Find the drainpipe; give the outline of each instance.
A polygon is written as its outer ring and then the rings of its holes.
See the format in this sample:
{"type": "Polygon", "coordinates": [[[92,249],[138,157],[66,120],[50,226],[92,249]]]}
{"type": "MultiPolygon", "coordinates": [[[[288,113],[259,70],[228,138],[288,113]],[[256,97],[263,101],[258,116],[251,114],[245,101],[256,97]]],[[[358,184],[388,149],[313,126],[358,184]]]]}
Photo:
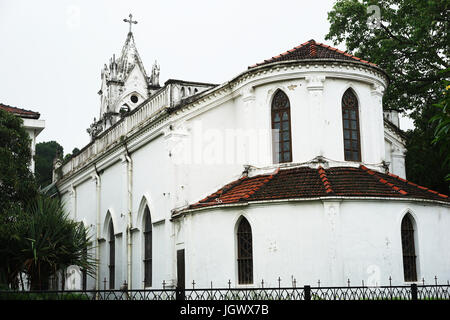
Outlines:
{"type": "Polygon", "coordinates": [[[127,233],[126,231],[127,239],[127,275],[128,289],[132,289],[132,237],[131,233],[132,225],[132,162],[129,151],[126,144],[126,141],[124,141],[124,146],[126,151],[125,158],[127,162],[127,185],[128,199],[127,204],[128,218],[127,233]]]}
{"type": "Polygon", "coordinates": [[[96,164],[94,163],[95,174],[92,176],[95,180],[96,186],[96,201],[97,199],[96,208],[97,213],[96,226],[97,232],[96,241],[96,259],[97,263],[96,268],[96,290],[100,290],[100,246],[99,242],[100,236],[100,191],[101,186],[100,175],[96,167],[96,164]]]}

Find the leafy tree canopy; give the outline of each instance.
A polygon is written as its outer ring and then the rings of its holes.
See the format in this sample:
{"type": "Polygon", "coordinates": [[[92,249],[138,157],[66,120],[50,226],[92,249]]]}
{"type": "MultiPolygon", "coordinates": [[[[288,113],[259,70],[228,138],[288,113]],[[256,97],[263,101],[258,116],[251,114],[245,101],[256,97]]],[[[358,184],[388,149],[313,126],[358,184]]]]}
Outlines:
{"type": "Polygon", "coordinates": [[[62,157],[63,153],[63,148],[60,144],[55,141],[51,141],[47,142],[36,143],[35,168],[36,176],[38,184],[42,187],[49,185],[52,181],[53,161],[56,157],[62,157]]]}
{"type": "Polygon", "coordinates": [[[433,145],[439,147],[439,151],[440,155],[443,159],[442,167],[446,169],[446,181],[450,181],[450,81],[444,81],[444,85],[445,89],[444,94],[444,99],[434,106],[439,109],[436,114],[432,118],[430,122],[436,125],[434,136],[433,145]]]}
{"type": "Polygon", "coordinates": [[[23,203],[36,194],[36,187],[34,178],[29,168],[31,162],[30,139],[28,134],[22,126],[23,122],[21,118],[3,110],[0,110],[0,215],[10,211],[15,205],[23,203]]]}

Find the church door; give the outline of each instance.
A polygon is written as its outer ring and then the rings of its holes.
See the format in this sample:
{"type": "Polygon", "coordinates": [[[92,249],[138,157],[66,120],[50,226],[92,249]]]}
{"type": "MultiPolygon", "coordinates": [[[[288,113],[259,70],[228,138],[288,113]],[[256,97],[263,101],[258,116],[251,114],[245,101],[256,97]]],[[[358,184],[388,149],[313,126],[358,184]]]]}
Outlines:
{"type": "Polygon", "coordinates": [[[185,279],[185,251],[186,250],[182,249],[181,250],[177,250],[177,300],[184,300],[185,279]]]}

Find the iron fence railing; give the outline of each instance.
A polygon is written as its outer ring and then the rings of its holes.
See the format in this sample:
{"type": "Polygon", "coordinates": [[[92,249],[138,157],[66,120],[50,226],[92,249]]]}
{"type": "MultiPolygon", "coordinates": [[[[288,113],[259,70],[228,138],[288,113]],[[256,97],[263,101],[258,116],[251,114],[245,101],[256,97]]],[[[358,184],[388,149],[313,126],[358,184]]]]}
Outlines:
{"type": "Polygon", "coordinates": [[[424,285],[412,284],[401,286],[379,286],[375,287],[365,286],[329,287],[318,287],[305,286],[301,287],[251,288],[199,288],[186,289],[174,288],[131,290],[124,289],[118,290],[94,290],[38,291],[0,291],[0,300],[118,300],[450,300],[450,285],[424,285]]]}

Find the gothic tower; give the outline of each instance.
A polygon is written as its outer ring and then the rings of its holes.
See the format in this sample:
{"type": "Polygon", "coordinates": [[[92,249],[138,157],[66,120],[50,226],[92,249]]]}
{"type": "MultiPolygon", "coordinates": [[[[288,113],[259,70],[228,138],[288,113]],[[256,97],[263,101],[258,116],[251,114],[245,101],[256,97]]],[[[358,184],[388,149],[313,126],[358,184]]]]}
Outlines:
{"type": "Polygon", "coordinates": [[[100,96],[100,112],[98,122],[94,117],[94,122],[87,130],[93,140],[99,134],[114,124],[150,97],[149,96],[160,88],[159,83],[159,65],[155,62],[153,66],[151,77],[147,76],[145,69],[136,47],[134,37],[131,31],[131,23],[138,23],[132,20],[132,16],[130,13],[130,20],[124,19],[124,21],[130,23],[130,28],[119,58],[113,55],[108,64],[105,64],[101,72],[101,87],[98,93],[100,96]]]}

